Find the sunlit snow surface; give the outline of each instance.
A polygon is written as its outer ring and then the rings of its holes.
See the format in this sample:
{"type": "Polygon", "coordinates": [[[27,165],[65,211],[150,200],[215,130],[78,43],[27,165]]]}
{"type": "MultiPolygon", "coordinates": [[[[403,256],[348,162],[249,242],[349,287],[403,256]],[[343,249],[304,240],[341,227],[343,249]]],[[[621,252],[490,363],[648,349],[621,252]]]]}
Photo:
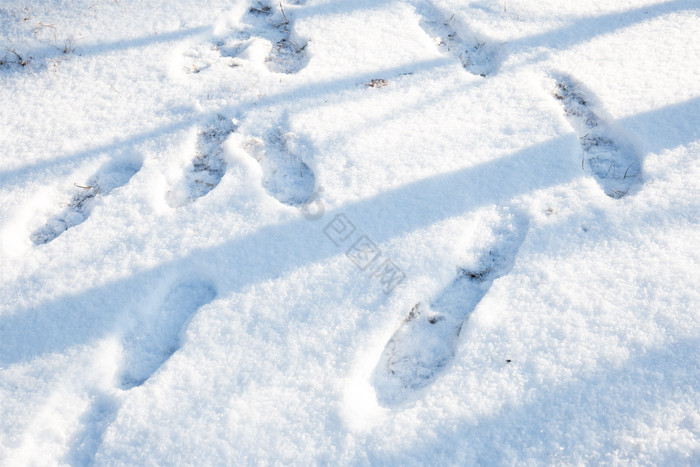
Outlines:
{"type": "Polygon", "coordinates": [[[563,2],[434,0],[358,1],[177,0],[162,2],[140,0],[0,1],[0,465],[286,465],[613,464],[700,465],[700,41],[700,7],[696,0],[563,2]]]}

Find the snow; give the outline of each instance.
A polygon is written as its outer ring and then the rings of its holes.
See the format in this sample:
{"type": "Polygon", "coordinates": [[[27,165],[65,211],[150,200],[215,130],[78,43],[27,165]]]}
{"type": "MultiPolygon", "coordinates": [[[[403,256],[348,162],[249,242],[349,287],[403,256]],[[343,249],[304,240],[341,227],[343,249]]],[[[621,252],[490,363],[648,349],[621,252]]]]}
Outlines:
{"type": "Polygon", "coordinates": [[[0,1],[0,465],[247,464],[581,464],[614,463],[689,465],[700,464],[700,228],[700,44],[700,9],[694,0],[562,2],[427,0],[265,2],[261,0],[148,2],[142,0],[0,1]]]}

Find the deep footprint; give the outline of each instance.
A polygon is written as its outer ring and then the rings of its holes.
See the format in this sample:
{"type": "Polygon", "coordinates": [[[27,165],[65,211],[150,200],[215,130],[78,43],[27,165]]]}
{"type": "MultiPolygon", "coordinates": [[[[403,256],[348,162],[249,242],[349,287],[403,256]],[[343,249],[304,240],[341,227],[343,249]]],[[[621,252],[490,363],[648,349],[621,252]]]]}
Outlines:
{"type": "Polygon", "coordinates": [[[486,41],[477,39],[474,34],[467,35],[474,40],[463,40],[456,31],[454,25],[456,21],[455,17],[445,18],[436,8],[428,4],[421,4],[418,9],[422,16],[420,25],[429,36],[435,38],[440,52],[448,53],[459,59],[464,69],[475,75],[485,77],[494,73],[497,68],[497,49],[490,45],[486,41]]]}
{"type": "Polygon", "coordinates": [[[191,165],[185,173],[179,189],[174,189],[168,193],[168,201],[171,207],[180,207],[206,195],[218,186],[226,171],[227,165],[222,155],[223,151],[222,144],[236,128],[231,119],[218,115],[215,120],[198,133],[194,158],[191,165]]]}
{"type": "Polygon", "coordinates": [[[245,147],[249,154],[259,162],[263,171],[263,184],[268,193],[282,203],[294,206],[300,206],[306,203],[314,193],[315,187],[315,175],[308,165],[293,151],[292,146],[295,141],[295,136],[290,133],[283,133],[278,129],[270,134],[263,140],[256,138],[249,142],[245,147]]]}
{"type": "Polygon", "coordinates": [[[554,93],[554,97],[562,102],[566,116],[579,137],[584,160],[595,179],[608,196],[618,199],[629,193],[640,181],[641,170],[640,161],[631,144],[618,135],[614,135],[608,125],[590,107],[590,99],[586,97],[581,85],[570,78],[558,77],[554,93]]]}
{"type": "Polygon", "coordinates": [[[108,195],[115,189],[127,184],[132,177],[139,171],[142,165],[142,160],[138,158],[134,158],[127,160],[118,160],[107,162],[83,185],[76,185],[74,194],[64,211],[48,220],[46,225],[34,232],[29,239],[36,245],[49,243],[66,231],[82,223],[88,219],[96,199],[108,195]]]}
{"type": "Polygon", "coordinates": [[[420,302],[413,307],[404,321],[387,343],[374,372],[374,382],[379,402],[386,405],[400,403],[417,390],[427,386],[438,376],[455,355],[455,345],[464,322],[487,292],[494,281],[510,271],[527,230],[527,221],[517,218],[512,218],[495,233],[495,242],[483,252],[474,268],[458,268],[457,276],[432,303],[420,302]]]}
{"type": "Polygon", "coordinates": [[[198,280],[191,280],[178,283],[172,288],[163,301],[160,307],[155,310],[144,310],[143,314],[137,317],[124,337],[124,357],[121,384],[122,389],[128,389],[141,385],[151,377],[182,345],[180,336],[188,320],[199,308],[213,300],[217,294],[215,286],[210,281],[198,280]]]}

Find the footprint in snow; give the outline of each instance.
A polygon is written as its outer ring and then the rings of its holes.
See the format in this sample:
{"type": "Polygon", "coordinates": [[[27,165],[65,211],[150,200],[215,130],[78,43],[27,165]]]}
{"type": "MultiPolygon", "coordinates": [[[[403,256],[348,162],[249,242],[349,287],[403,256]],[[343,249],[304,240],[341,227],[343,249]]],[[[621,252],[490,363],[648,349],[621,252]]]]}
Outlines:
{"type": "Polygon", "coordinates": [[[597,182],[608,196],[618,199],[626,195],[640,182],[641,171],[640,160],[631,144],[620,135],[614,134],[609,125],[592,110],[590,93],[585,92],[580,84],[567,77],[557,77],[554,97],[562,102],[565,114],[574,129],[579,136],[579,140],[583,154],[582,167],[585,162],[597,182]]]}
{"type": "Polygon", "coordinates": [[[69,229],[78,225],[87,220],[97,199],[108,195],[114,190],[126,184],[140,169],[142,165],[142,160],[138,158],[132,158],[128,160],[119,159],[107,162],[91,177],[82,185],[74,184],[74,195],[61,213],[48,220],[46,224],[31,235],[31,241],[36,245],[46,244],[52,241],[69,229]]]}
{"type": "Polygon", "coordinates": [[[295,147],[301,147],[293,133],[283,133],[278,129],[267,136],[264,140],[256,138],[248,142],[245,147],[248,153],[260,163],[263,173],[263,185],[268,193],[282,203],[294,206],[300,206],[306,203],[314,193],[315,187],[315,175],[308,165],[294,152],[295,147]]]}
{"type": "Polygon", "coordinates": [[[527,230],[527,222],[523,219],[512,217],[495,232],[495,240],[480,256],[475,267],[459,267],[455,279],[430,303],[421,302],[415,305],[386,345],[374,373],[374,384],[379,401],[386,406],[401,403],[413,392],[429,385],[454,357],[456,343],[464,322],[487,292],[494,281],[510,271],[527,230]]]}
{"type": "Polygon", "coordinates": [[[168,203],[173,208],[182,206],[206,195],[218,185],[226,172],[227,165],[223,155],[222,145],[229,135],[234,132],[236,127],[231,120],[219,114],[213,121],[198,133],[195,149],[195,155],[190,166],[186,170],[183,178],[178,187],[168,192],[168,203]]]}
{"type": "Polygon", "coordinates": [[[274,26],[276,32],[274,36],[274,43],[267,62],[268,69],[273,72],[289,74],[297,73],[307,65],[306,52],[307,42],[292,38],[292,25],[280,5],[280,10],[283,14],[283,18],[274,26]]]}
{"type": "Polygon", "coordinates": [[[440,51],[444,53],[449,53],[459,59],[464,69],[475,75],[485,77],[494,73],[497,68],[497,49],[486,41],[477,39],[476,35],[470,33],[465,36],[474,37],[474,40],[465,40],[456,32],[457,20],[453,14],[449,19],[444,19],[442,14],[432,6],[422,5],[422,18],[419,24],[427,34],[435,39],[440,51]]]}
{"type": "Polygon", "coordinates": [[[171,289],[157,309],[144,309],[130,326],[123,339],[124,357],[120,381],[122,389],[129,389],[141,385],[151,377],[182,345],[181,336],[191,316],[200,308],[213,300],[217,294],[215,286],[210,281],[200,280],[190,280],[178,283],[171,289]]]}

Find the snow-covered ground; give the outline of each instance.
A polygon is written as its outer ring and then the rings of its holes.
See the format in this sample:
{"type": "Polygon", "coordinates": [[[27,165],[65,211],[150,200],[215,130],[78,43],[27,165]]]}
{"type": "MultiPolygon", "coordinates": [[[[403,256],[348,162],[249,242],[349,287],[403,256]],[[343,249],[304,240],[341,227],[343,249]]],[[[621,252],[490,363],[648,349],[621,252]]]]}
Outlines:
{"type": "Polygon", "coordinates": [[[259,0],[0,0],[0,465],[483,464],[700,464],[700,19],[698,0],[602,0],[577,2],[509,0],[259,0]]]}

